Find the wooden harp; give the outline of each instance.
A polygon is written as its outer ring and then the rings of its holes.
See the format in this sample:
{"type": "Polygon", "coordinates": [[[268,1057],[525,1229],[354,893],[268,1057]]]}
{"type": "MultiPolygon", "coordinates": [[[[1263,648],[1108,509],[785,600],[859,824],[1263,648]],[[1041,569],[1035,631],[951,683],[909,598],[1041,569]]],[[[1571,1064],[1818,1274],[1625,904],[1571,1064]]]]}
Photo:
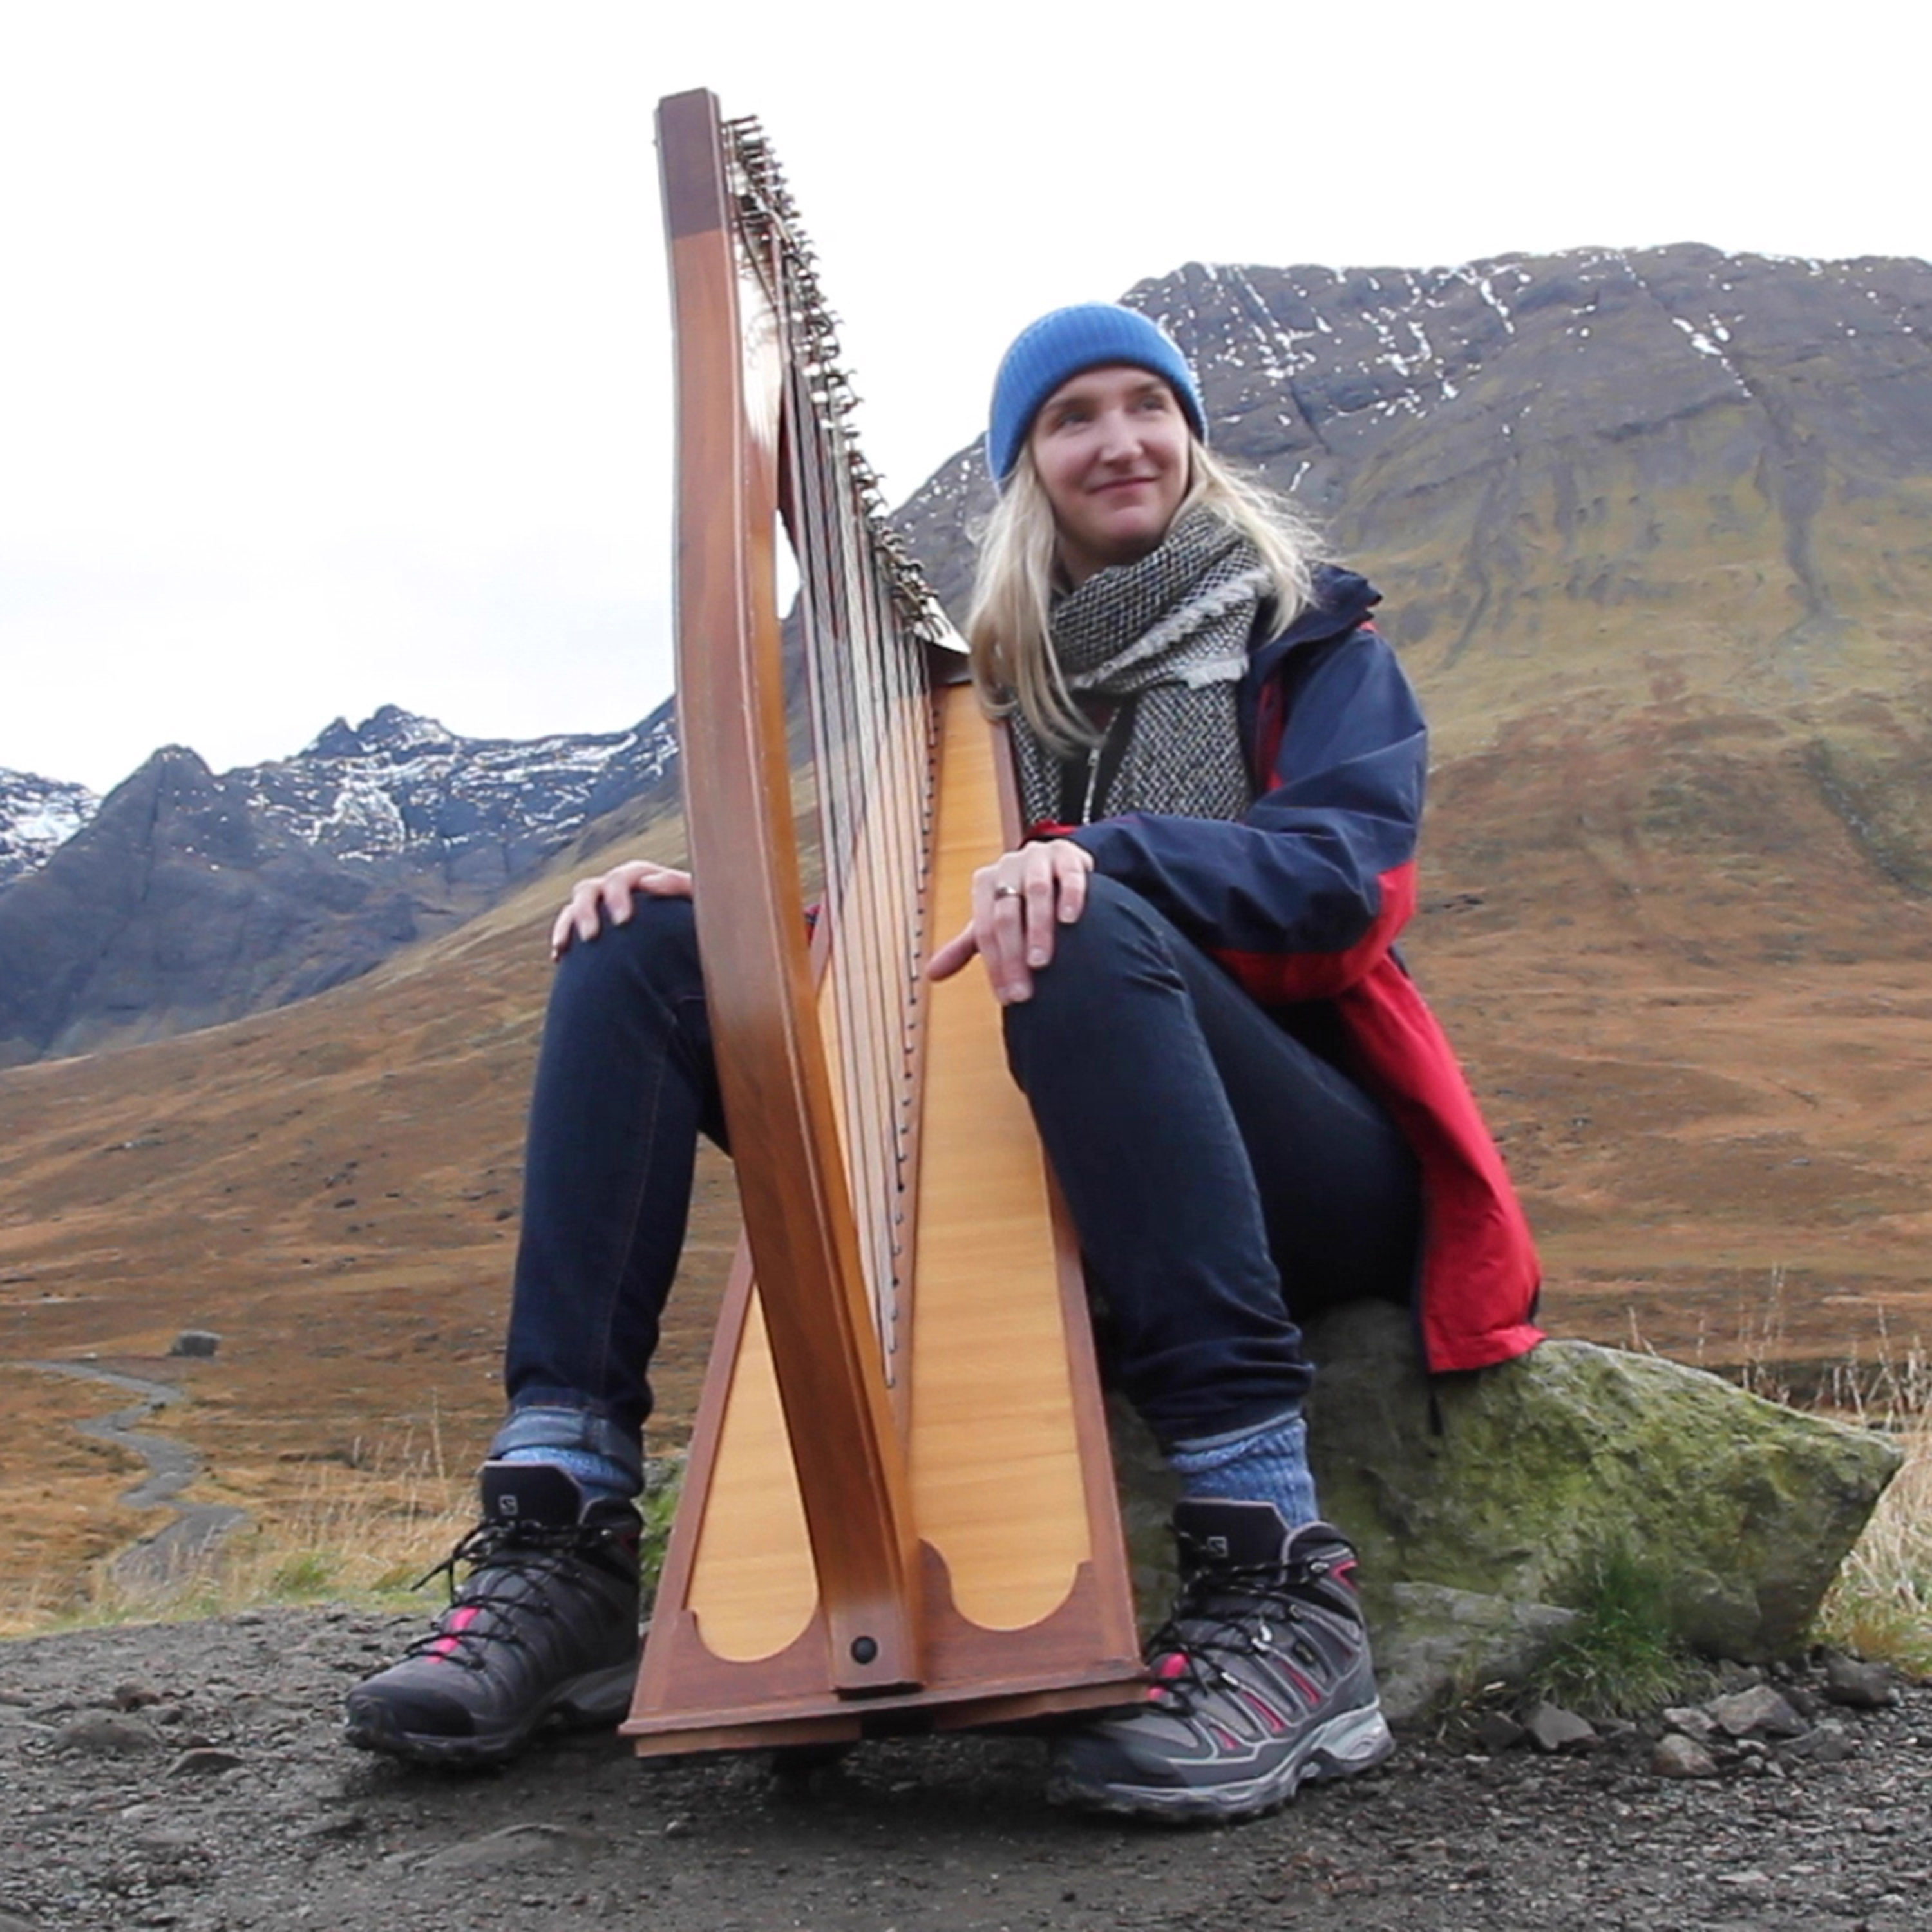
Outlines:
{"type": "Polygon", "coordinates": [[[1076,1244],[1058,1210],[1027,1108],[1006,1070],[998,1008],[978,970],[928,987],[918,968],[934,940],[965,922],[971,871],[1018,838],[1017,809],[997,741],[964,683],[938,672],[946,621],[886,524],[880,493],[854,445],[833,328],[782,179],[755,123],[722,122],[712,95],[694,92],[662,102],[657,125],[671,263],[677,362],[679,714],[700,946],[746,1234],[727,1291],[632,1712],[622,1729],[642,1754],[853,1738],[870,1731],[1005,1723],[1133,1700],[1144,1682],[1076,1244]],[[782,641],[774,573],[781,512],[799,570],[809,758],[788,726],[787,680],[800,670],[782,641]],[[802,868],[815,846],[824,882],[810,936],[802,868]]]}

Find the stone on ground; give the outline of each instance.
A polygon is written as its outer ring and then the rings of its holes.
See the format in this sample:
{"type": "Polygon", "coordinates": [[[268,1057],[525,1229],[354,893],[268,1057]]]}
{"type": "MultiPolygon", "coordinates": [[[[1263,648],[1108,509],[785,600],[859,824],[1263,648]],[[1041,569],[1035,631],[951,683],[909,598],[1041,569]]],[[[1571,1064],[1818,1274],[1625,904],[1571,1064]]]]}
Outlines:
{"type": "Polygon", "coordinates": [[[1781,1738],[1796,1737],[1810,1727],[1783,1696],[1768,1686],[1762,1685],[1712,1699],[1705,1707],[1716,1726],[1735,1738],[1754,1736],[1781,1738]]]}
{"type": "Polygon", "coordinates": [[[1826,1658],[1823,1694],[1828,1701],[1849,1708],[1882,1709],[1899,1701],[1891,1667],[1882,1661],[1864,1661],[1834,1652],[1826,1658]]]}
{"type": "Polygon", "coordinates": [[[71,1720],[61,1726],[53,1739],[53,1749],[62,1752],[79,1752],[100,1756],[126,1756],[158,1748],[162,1742],[160,1734],[143,1719],[116,1713],[89,1712],[71,1720]]]}
{"type": "Polygon", "coordinates": [[[1484,1712],[1478,1719],[1475,1728],[1476,1740],[1483,1749],[1493,1754],[1517,1748],[1527,1740],[1528,1734],[1523,1726],[1506,1712],[1497,1710],[1484,1712]]]}
{"type": "Polygon", "coordinates": [[[448,1846],[429,1856],[422,1862],[422,1870],[446,1874],[479,1875],[530,1869],[594,1856],[604,1842],[595,1833],[574,1827],[534,1821],[514,1824],[448,1846]]]}
{"type": "Polygon", "coordinates": [[[1539,1701],[1525,1713],[1522,1722],[1530,1739],[1538,1750],[1546,1754],[1592,1749],[1600,1741],[1594,1726],[1579,1714],[1546,1701],[1539,1701]]]}
{"type": "Polygon", "coordinates": [[[1694,1738],[1672,1732],[1658,1741],[1652,1754],[1649,1767],[1656,1776],[1672,1778],[1700,1778],[1716,1777],[1719,1768],[1708,1752],[1694,1738]]]}

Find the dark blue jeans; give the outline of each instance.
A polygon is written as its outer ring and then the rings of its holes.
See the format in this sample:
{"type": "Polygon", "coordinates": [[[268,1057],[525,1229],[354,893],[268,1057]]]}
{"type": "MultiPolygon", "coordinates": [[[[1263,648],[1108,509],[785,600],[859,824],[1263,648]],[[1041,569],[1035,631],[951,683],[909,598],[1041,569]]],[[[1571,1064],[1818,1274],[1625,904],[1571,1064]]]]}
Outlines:
{"type": "MultiPolygon", "coordinates": [[[[1106,1347],[1117,1378],[1164,1444],[1213,1436],[1282,1414],[1300,1400],[1311,1379],[1294,1317],[1340,1300],[1376,1295],[1406,1300],[1413,1274],[1419,1215],[1415,1162],[1381,1107],[1328,1060],[1282,1028],[1144,900],[1097,876],[1083,919],[1058,932],[1054,963],[1036,976],[1034,998],[1006,1010],[1008,1059],[1034,1112],[1104,1307],[1106,1347]]],[[[563,1407],[585,1414],[589,1448],[633,1443],[652,1403],[646,1372],[684,1236],[698,1135],[725,1140],[689,903],[639,897],[630,923],[571,946],[556,969],[532,1107],[523,1226],[505,1370],[512,1408],[563,1407]]]]}

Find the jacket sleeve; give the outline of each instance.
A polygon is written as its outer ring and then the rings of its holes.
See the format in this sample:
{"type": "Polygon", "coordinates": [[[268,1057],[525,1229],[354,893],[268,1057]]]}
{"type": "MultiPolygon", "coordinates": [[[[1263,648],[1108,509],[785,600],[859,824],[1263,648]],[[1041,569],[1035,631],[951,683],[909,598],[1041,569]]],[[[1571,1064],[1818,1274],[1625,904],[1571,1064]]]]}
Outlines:
{"type": "Polygon", "coordinates": [[[1267,764],[1264,788],[1240,820],[1228,822],[1162,814],[1126,814],[1072,832],[1101,872],[1136,890],[1222,963],[1254,997],[1269,1003],[1337,997],[1381,961],[1414,908],[1414,860],[1426,767],[1426,730],[1408,680],[1386,641],[1366,626],[1336,638],[1300,646],[1260,693],[1256,734],[1267,764]]]}

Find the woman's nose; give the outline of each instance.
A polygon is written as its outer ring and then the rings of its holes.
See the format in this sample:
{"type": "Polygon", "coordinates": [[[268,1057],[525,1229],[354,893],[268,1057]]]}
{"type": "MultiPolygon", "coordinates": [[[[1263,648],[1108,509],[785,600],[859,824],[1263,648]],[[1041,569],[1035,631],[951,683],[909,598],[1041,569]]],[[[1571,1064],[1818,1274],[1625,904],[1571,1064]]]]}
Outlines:
{"type": "Polygon", "coordinates": [[[1129,460],[1138,454],[1139,448],[1138,427],[1125,412],[1115,412],[1102,417],[1100,451],[1102,459],[1109,462],[1129,460]]]}

